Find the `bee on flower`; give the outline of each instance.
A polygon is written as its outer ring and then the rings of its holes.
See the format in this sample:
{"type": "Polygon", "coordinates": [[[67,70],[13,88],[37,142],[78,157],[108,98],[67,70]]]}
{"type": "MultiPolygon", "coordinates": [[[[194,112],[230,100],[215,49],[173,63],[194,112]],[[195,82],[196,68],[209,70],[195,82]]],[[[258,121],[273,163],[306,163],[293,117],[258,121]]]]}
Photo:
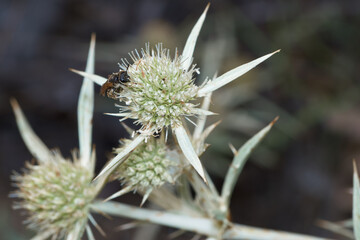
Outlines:
{"type": "MultiPolygon", "coordinates": [[[[131,63],[123,58],[120,64],[121,71],[126,71],[130,81],[123,85],[121,90],[117,96],[118,100],[125,103],[125,105],[121,105],[119,113],[109,114],[111,115],[121,117],[121,121],[125,119],[133,119],[135,124],[140,124],[139,135],[105,166],[98,176],[99,177],[114,170],[119,164],[123,163],[127,155],[140,144],[153,135],[157,135],[161,132],[165,130],[171,129],[183,153],[188,161],[203,179],[206,183],[206,175],[203,168],[197,153],[194,148],[183,123],[190,116],[196,116],[200,117],[215,114],[197,106],[192,101],[198,98],[207,96],[217,89],[229,83],[247,72],[280,50],[278,50],[231,70],[220,76],[208,81],[200,86],[195,85],[193,77],[195,73],[199,73],[199,68],[193,63],[193,54],[195,47],[196,41],[206,16],[209,4],[193,28],[188,38],[181,54],[175,52],[172,57],[169,49],[167,49],[160,43],[153,48],[148,44],[140,52],[136,50],[130,53],[131,63]]],[[[100,76],[79,71],[73,70],[75,72],[92,80],[102,87],[108,80],[100,76]]]]}

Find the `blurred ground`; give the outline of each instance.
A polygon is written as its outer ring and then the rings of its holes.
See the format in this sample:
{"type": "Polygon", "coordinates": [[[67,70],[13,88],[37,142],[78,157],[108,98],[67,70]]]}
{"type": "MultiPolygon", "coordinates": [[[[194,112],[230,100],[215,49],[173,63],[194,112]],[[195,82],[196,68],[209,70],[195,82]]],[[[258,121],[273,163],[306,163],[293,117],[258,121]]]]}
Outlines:
{"type": "MultiPolygon", "coordinates": [[[[195,61],[201,69],[200,80],[217,72],[221,74],[234,67],[280,48],[281,52],[227,87],[214,94],[212,110],[221,114],[209,119],[212,123],[222,118],[222,123],[208,140],[212,145],[204,157],[206,165],[220,187],[224,172],[232,157],[228,145],[230,141],[237,149],[242,143],[276,116],[281,116],[275,128],[260,147],[254,152],[252,161],[247,164],[239,180],[232,202],[232,215],[234,220],[239,223],[340,239],[341,238],[315,226],[316,219],[336,221],[351,218],[352,159],[360,159],[360,84],[359,80],[360,40],[360,1],[255,1],[251,0],[243,1],[211,1],[211,7],[200,36],[195,53],[195,61]]],[[[117,70],[117,62],[131,50],[143,47],[145,42],[155,43],[161,41],[171,49],[183,47],[187,36],[208,1],[121,1],[65,1],[56,0],[38,1],[32,0],[16,1],[2,0],[0,4],[0,182],[0,238],[13,240],[28,239],[31,235],[20,222],[24,219],[19,211],[12,211],[8,193],[12,190],[9,178],[13,170],[20,171],[25,161],[32,159],[19,135],[9,103],[9,98],[14,97],[18,100],[35,131],[49,147],[59,147],[66,157],[77,144],[76,107],[81,78],[68,71],[68,67],[84,69],[91,32],[97,32],[96,73],[104,76],[117,70]]],[[[97,148],[98,170],[103,166],[106,156],[117,143],[118,139],[125,136],[115,117],[103,116],[103,112],[116,111],[111,101],[97,95],[94,120],[94,142],[97,148]]],[[[112,227],[128,221],[124,219],[112,222],[101,217],[99,223],[109,235],[107,239],[127,239],[134,235],[134,230],[118,233],[111,233],[112,227]]],[[[121,199],[127,202],[140,199],[130,194],[121,199]]]]}

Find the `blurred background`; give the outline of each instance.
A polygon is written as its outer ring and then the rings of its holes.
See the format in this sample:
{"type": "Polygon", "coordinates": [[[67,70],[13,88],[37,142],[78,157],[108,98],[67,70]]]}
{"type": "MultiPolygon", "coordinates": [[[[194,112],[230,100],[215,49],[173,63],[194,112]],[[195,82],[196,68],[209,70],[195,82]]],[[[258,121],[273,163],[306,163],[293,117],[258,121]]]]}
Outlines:
{"type": "MultiPolygon", "coordinates": [[[[211,124],[221,119],[222,123],[207,140],[212,145],[202,158],[208,170],[219,188],[232,157],[228,144],[232,143],[237,148],[274,118],[281,116],[275,126],[244,168],[232,199],[232,217],[235,222],[261,227],[341,239],[346,239],[316,226],[319,219],[338,221],[351,218],[352,161],[360,158],[360,84],[359,80],[360,40],[360,1],[241,0],[211,0],[211,6],[197,44],[194,61],[200,68],[199,84],[207,76],[223,73],[237,66],[278,49],[280,52],[236,81],[214,93],[211,109],[221,115],[208,118],[211,124]]],[[[97,33],[95,73],[104,76],[118,70],[117,63],[130,51],[143,47],[146,42],[154,43],[161,42],[168,48],[182,50],[188,34],[209,1],[177,1],[124,0],[120,1],[20,0],[16,1],[2,0],[0,6],[0,180],[0,239],[21,240],[33,236],[22,223],[25,218],[21,212],[12,210],[12,201],[7,195],[14,190],[9,178],[13,171],[20,172],[25,162],[32,159],[19,134],[9,102],[10,96],[17,99],[35,131],[50,148],[59,148],[64,156],[70,156],[70,151],[78,146],[76,108],[82,78],[68,71],[68,67],[84,70],[91,33],[97,33]]],[[[97,172],[104,165],[110,152],[118,143],[118,138],[127,137],[117,118],[106,116],[101,113],[117,111],[112,101],[95,94],[94,141],[97,151],[97,172]]],[[[133,230],[114,232],[112,227],[127,223],[129,219],[107,219],[97,216],[100,225],[108,234],[107,239],[132,239],[137,233],[133,230]]],[[[128,194],[119,201],[140,205],[140,199],[137,195],[128,194]]],[[[116,183],[105,189],[103,197],[119,187],[116,183]]],[[[164,228],[160,239],[164,239],[174,229],[164,228]]],[[[193,234],[187,234],[183,239],[190,239],[193,234]]]]}

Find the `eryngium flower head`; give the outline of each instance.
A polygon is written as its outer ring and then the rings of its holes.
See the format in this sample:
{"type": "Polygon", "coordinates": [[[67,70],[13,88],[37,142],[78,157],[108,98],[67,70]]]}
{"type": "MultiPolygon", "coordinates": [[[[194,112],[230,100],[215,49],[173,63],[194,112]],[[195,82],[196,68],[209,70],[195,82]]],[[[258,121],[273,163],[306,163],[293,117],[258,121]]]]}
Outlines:
{"type": "Polygon", "coordinates": [[[15,174],[11,177],[18,189],[13,195],[22,200],[15,203],[14,208],[27,209],[29,217],[26,222],[30,228],[40,233],[47,233],[52,235],[54,239],[61,239],[74,229],[73,228],[80,223],[86,223],[88,216],[90,202],[94,199],[96,191],[90,184],[91,183],[92,173],[87,169],[80,165],[77,159],[73,162],[64,159],[56,152],[55,158],[51,161],[37,165],[27,163],[26,168],[23,175],[15,174]]]}
{"type": "Polygon", "coordinates": [[[127,106],[121,106],[121,112],[128,113],[125,118],[137,119],[135,123],[143,125],[139,132],[144,132],[150,134],[169,126],[176,127],[181,125],[181,117],[196,114],[195,105],[189,102],[195,99],[198,88],[194,83],[193,76],[199,71],[194,65],[186,71],[182,66],[181,58],[176,51],[174,59],[171,57],[168,49],[163,48],[161,44],[156,45],[156,50],[150,48],[148,43],[145,49],[141,49],[141,57],[136,50],[130,54],[133,61],[131,65],[125,60],[122,61],[121,68],[126,71],[130,78],[130,82],[126,84],[118,99],[125,101],[127,106]]]}
{"type": "MultiPolygon", "coordinates": [[[[144,143],[137,147],[129,156],[124,163],[119,166],[114,172],[112,178],[114,179],[118,179],[126,185],[129,190],[138,190],[142,192],[146,192],[161,186],[165,183],[174,183],[176,177],[172,168],[178,165],[173,161],[168,159],[166,153],[166,147],[165,143],[158,139],[151,138],[147,143],[144,143]]],[[[121,152],[123,148],[119,148],[114,151],[117,153],[121,152]]],[[[125,145],[132,140],[124,140],[125,145]]]]}
{"type": "MultiPolygon", "coordinates": [[[[140,53],[142,56],[136,51],[130,54],[134,63],[130,64],[127,60],[123,60],[120,66],[123,71],[127,71],[131,81],[124,83],[118,91],[120,100],[124,100],[127,105],[121,107],[120,113],[110,114],[116,116],[135,119],[135,123],[142,125],[139,136],[120,153],[109,162],[98,175],[96,179],[111,172],[124,161],[125,157],[150,135],[156,134],[164,128],[170,126],[185,157],[203,179],[206,182],[205,172],[198,156],[186,131],[182,118],[192,115],[197,115],[201,117],[213,114],[212,112],[196,107],[190,101],[196,98],[209,96],[214,91],[231,82],[244,74],[279,51],[279,50],[237,67],[211,80],[204,81],[202,85],[197,87],[193,83],[192,74],[198,71],[192,63],[194,50],[199,33],[204,21],[209,6],[209,4],[194,26],[186,42],[181,55],[176,54],[172,61],[168,50],[164,49],[159,44],[155,52],[148,47],[140,53]]],[[[73,70],[75,72],[93,81],[102,86],[109,84],[108,79],[100,76],[79,71],[73,70]]]]}

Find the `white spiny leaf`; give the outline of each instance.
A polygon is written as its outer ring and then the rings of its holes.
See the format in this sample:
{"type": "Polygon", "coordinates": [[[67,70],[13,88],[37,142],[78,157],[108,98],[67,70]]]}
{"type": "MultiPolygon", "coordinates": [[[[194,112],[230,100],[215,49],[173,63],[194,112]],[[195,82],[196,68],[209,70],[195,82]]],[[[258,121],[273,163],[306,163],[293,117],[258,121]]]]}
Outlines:
{"type": "Polygon", "coordinates": [[[196,109],[192,110],[192,113],[203,116],[218,115],[218,114],[204,109],[198,108],[194,108],[196,109]]]}
{"type": "Polygon", "coordinates": [[[185,129],[181,126],[179,126],[174,129],[177,140],[182,151],[185,156],[189,162],[203,179],[206,183],[205,173],[200,160],[197,155],[187,134],[185,129]]]}
{"type": "Polygon", "coordinates": [[[107,81],[107,79],[101,76],[94,74],[92,74],[77,70],[70,68],[69,70],[82,76],[88,79],[101,86],[107,81]]]}
{"type": "MultiPolygon", "coordinates": [[[[78,127],[79,143],[80,159],[81,165],[85,167],[89,166],[90,157],[91,153],[92,131],[93,112],[94,106],[94,86],[93,82],[85,77],[83,80],[78,102],[78,110],[77,108],[78,116],[78,127]]],[[[95,49],[95,34],[92,34],[90,46],[88,56],[86,67],[86,73],[90,74],[94,74],[95,49]]]]}
{"type": "Polygon", "coordinates": [[[209,7],[209,3],[193,28],[187,40],[182,53],[182,65],[184,70],[188,70],[191,64],[196,43],[199,33],[201,29],[207,13],[209,7]]]}
{"type": "Polygon", "coordinates": [[[126,112],[124,113],[104,113],[105,115],[112,116],[122,117],[126,117],[130,115],[130,113],[126,112]]]}
{"type": "Polygon", "coordinates": [[[126,187],[115,193],[110,196],[104,200],[104,202],[109,201],[113,199],[121,196],[131,191],[132,190],[132,186],[126,186],[126,187]]]}
{"type": "Polygon", "coordinates": [[[229,83],[249,71],[256,66],[270,57],[274,54],[280,51],[281,50],[278,50],[274,52],[254,60],[248,63],[242,65],[234,69],[233,69],[218,77],[214,80],[210,81],[201,88],[199,89],[198,94],[199,97],[204,96],[208,93],[212,92],[221,87],[229,83]]]}
{"type": "Polygon", "coordinates": [[[126,156],[138,146],[138,145],[144,141],[147,136],[145,135],[139,135],[129,144],[125,146],[122,152],[121,152],[116,156],[112,159],[110,161],[101,171],[98,175],[94,180],[98,179],[101,175],[107,176],[120,164],[124,161],[126,156]]]}
{"type": "Polygon", "coordinates": [[[257,146],[270,130],[278,118],[275,118],[271,123],[260,131],[249,140],[237,151],[237,155],[235,155],[226,175],[222,190],[221,196],[227,208],[229,205],[230,199],[236,183],[239,176],[248,158],[255,147],[257,146]]]}
{"type": "Polygon", "coordinates": [[[28,122],[21,109],[18,103],[15,99],[11,99],[10,103],[11,103],[13,110],[15,114],[17,125],[18,127],[23,140],[25,143],[28,149],[36,160],[41,163],[44,163],[51,160],[53,156],[53,154],[35,133],[28,122]]]}

